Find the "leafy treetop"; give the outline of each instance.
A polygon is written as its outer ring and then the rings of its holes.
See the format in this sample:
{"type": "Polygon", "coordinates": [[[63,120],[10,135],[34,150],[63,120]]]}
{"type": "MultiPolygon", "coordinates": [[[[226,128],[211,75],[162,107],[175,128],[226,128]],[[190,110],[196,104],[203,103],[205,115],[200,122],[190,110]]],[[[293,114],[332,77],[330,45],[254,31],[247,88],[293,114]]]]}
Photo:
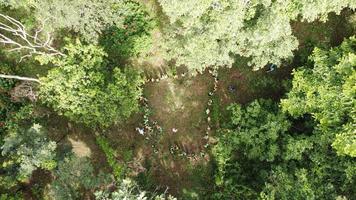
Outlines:
{"type": "Polygon", "coordinates": [[[351,0],[339,0],[335,1],[331,0],[304,1],[290,0],[279,1],[263,0],[191,0],[159,0],[163,10],[170,20],[171,26],[165,30],[166,42],[165,46],[167,53],[166,58],[175,60],[178,65],[185,65],[193,72],[201,72],[208,67],[213,67],[230,66],[234,61],[235,54],[250,59],[250,65],[256,70],[261,68],[268,64],[280,64],[282,59],[287,59],[293,56],[293,52],[298,46],[298,41],[292,34],[290,20],[296,20],[300,15],[304,20],[312,21],[320,18],[326,20],[328,12],[335,12],[339,13],[344,7],[356,8],[355,2],[351,0]]]}
{"type": "Polygon", "coordinates": [[[300,117],[306,114],[310,114],[319,124],[318,129],[324,133],[331,136],[336,136],[333,146],[340,155],[348,155],[356,157],[356,135],[355,131],[356,117],[356,105],[355,101],[356,93],[356,73],[355,69],[356,65],[356,38],[352,37],[342,43],[340,47],[334,48],[328,51],[316,48],[310,59],[315,63],[312,68],[305,67],[294,71],[293,86],[287,97],[281,103],[283,110],[295,117],[300,117]]]}
{"type": "Polygon", "coordinates": [[[118,121],[121,121],[127,118],[134,112],[138,110],[138,100],[141,95],[141,91],[140,87],[143,82],[138,72],[133,69],[127,68],[123,70],[118,68],[111,69],[105,64],[104,59],[106,55],[102,48],[92,45],[84,45],[79,42],[67,45],[65,49],[67,54],[65,57],[47,57],[41,61],[46,62],[50,61],[57,67],[49,71],[46,77],[41,78],[40,97],[44,102],[51,106],[57,111],[74,121],[80,122],[93,127],[99,126],[106,127],[118,121]]]}

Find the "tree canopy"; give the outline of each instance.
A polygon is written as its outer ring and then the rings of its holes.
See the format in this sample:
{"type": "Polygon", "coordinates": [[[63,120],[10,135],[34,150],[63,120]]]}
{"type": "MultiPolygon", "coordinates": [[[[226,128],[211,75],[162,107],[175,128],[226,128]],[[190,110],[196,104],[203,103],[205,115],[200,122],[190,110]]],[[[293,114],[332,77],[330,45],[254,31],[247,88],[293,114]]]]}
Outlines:
{"type": "Polygon", "coordinates": [[[319,123],[317,128],[323,133],[332,137],[336,137],[333,146],[339,154],[344,155],[356,156],[356,134],[354,128],[356,121],[355,117],[356,107],[355,103],[356,91],[355,79],[356,75],[355,69],[356,63],[356,39],[353,37],[343,43],[341,46],[330,50],[324,50],[316,48],[310,58],[313,62],[315,66],[301,68],[294,71],[293,86],[286,99],[282,100],[282,108],[294,117],[301,117],[306,114],[310,115],[319,123]]]}
{"type": "MultiPolygon", "coordinates": [[[[4,143],[1,148],[3,156],[7,156],[8,160],[4,162],[3,167],[8,171],[8,175],[5,179],[10,179],[13,177],[19,181],[27,181],[30,177],[33,171],[39,168],[49,170],[53,169],[56,165],[55,157],[56,155],[56,143],[48,139],[44,133],[40,124],[33,124],[31,128],[23,130],[23,129],[11,130],[4,140],[4,143]]],[[[6,181],[3,180],[5,184],[6,181]]]]}
{"type": "Polygon", "coordinates": [[[330,147],[334,138],[326,136],[320,130],[307,120],[303,122],[304,126],[302,131],[294,128],[299,123],[288,118],[277,105],[270,101],[260,100],[243,107],[236,105],[230,106],[231,117],[230,122],[225,129],[220,130],[218,143],[213,149],[217,167],[215,174],[216,191],[212,196],[216,199],[228,199],[236,197],[242,199],[330,199],[344,196],[348,198],[354,196],[356,191],[351,187],[355,177],[351,164],[356,162],[350,157],[340,157],[330,147]]]}
{"type": "Polygon", "coordinates": [[[355,37],[345,41],[339,46],[326,51],[316,47],[310,58],[312,62],[309,66],[299,68],[294,71],[291,89],[280,103],[262,100],[258,100],[244,106],[234,104],[229,107],[231,118],[224,128],[219,131],[219,143],[212,149],[217,165],[215,180],[218,192],[213,195],[217,199],[238,197],[242,199],[250,198],[269,199],[319,199],[352,198],[356,192],[352,186],[355,180],[354,165],[355,140],[354,125],[354,112],[355,82],[353,78],[355,74],[355,37]]]}
{"type": "Polygon", "coordinates": [[[62,1],[54,0],[43,0],[39,1],[37,0],[33,1],[27,0],[24,1],[10,0],[11,1],[3,0],[0,3],[16,8],[32,9],[34,13],[34,17],[39,21],[45,23],[45,28],[50,32],[58,31],[63,29],[72,30],[81,34],[82,38],[91,42],[97,42],[100,34],[107,26],[115,25],[121,26],[124,19],[124,16],[128,10],[123,7],[125,1],[119,0],[111,0],[107,1],[101,0],[80,0],[76,1],[66,0],[62,1]]]}
{"type": "Polygon", "coordinates": [[[290,0],[286,1],[254,0],[243,1],[229,0],[219,1],[207,0],[193,1],[189,0],[181,1],[175,0],[171,1],[163,0],[159,0],[163,10],[170,20],[171,25],[166,31],[166,39],[167,59],[174,59],[178,65],[185,65],[192,71],[202,72],[205,68],[210,67],[231,66],[234,61],[235,55],[250,58],[249,64],[256,70],[262,68],[268,64],[274,64],[279,65],[281,61],[292,57],[294,51],[298,46],[298,41],[292,34],[291,21],[297,19],[300,15],[304,20],[312,21],[319,18],[325,20],[328,13],[333,12],[339,13],[341,9],[346,7],[355,8],[356,6],[352,0],[326,1],[294,1],[290,0]]]}
{"type": "Polygon", "coordinates": [[[356,198],[356,100],[356,0],[0,0],[0,200],[44,199],[63,200],[91,199],[102,200],[174,200],[178,199],[241,200],[249,199],[270,200],[336,200],[351,200],[356,198]]]}
{"type": "Polygon", "coordinates": [[[52,198],[57,199],[66,199],[71,200],[83,198],[83,190],[86,191],[94,190],[97,188],[110,182],[110,176],[103,174],[95,175],[93,166],[88,158],[84,157],[77,157],[74,155],[70,155],[66,157],[59,163],[57,168],[54,174],[56,179],[52,183],[50,189],[50,194],[52,198]]]}
{"type": "Polygon", "coordinates": [[[42,58],[44,62],[52,62],[56,67],[49,71],[47,76],[41,78],[40,97],[45,103],[53,107],[55,110],[74,121],[80,122],[93,127],[98,126],[106,127],[118,121],[121,121],[127,118],[138,109],[138,100],[141,95],[140,85],[142,84],[142,80],[138,72],[129,68],[121,69],[117,67],[111,69],[106,65],[105,60],[106,54],[103,49],[94,45],[84,45],[77,41],[76,43],[67,45],[65,49],[67,56],[61,57],[52,57],[42,58]]]}

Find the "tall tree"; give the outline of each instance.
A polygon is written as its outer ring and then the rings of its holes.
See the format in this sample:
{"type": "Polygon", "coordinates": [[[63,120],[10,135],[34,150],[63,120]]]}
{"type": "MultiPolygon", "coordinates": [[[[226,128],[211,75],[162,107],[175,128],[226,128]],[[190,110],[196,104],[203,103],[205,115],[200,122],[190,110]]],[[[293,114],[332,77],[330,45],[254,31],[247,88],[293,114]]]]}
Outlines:
{"type": "Polygon", "coordinates": [[[0,13],[0,44],[11,46],[9,51],[21,51],[25,53],[25,55],[21,57],[20,62],[24,58],[29,57],[33,55],[64,55],[53,47],[51,45],[52,39],[51,35],[47,33],[46,35],[43,31],[45,24],[43,23],[41,27],[33,34],[29,33],[25,26],[19,21],[7,15],[0,13]]]}
{"type": "Polygon", "coordinates": [[[312,68],[305,67],[294,71],[293,84],[292,90],[288,93],[288,97],[282,101],[282,108],[294,117],[300,117],[306,114],[312,115],[315,120],[319,123],[318,129],[326,135],[330,137],[336,137],[333,146],[340,155],[348,155],[356,157],[356,135],[355,131],[356,117],[356,102],[355,104],[356,90],[356,38],[353,37],[343,42],[341,46],[330,50],[323,50],[316,48],[310,59],[315,63],[312,68]]]}
{"type": "Polygon", "coordinates": [[[41,83],[40,90],[40,99],[47,104],[53,107],[55,110],[74,121],[82,123],[92,127],[100,126],[106,127],[116,122],[121,121],[127,118],[134,112],[138,110],[138,100],[141,94],[140,87],[143,81],[138,72],[130,67],[123,70],[119,68],[109,69],[104,60],[106,55],[102,48],[94,45],[83,45],[78,41],[74,44],[70,44],[65,47],[65,53],[68,55],[64,57],[48,57],[42,58],[43,63],[51,62],[57,67],[49,71],[48,75],[40,79],[41,83]]]}
{"type": "MultiPolygon", "coordinates": [[[[16,9],[21,8],[25,8],[34,14],[35,19],[42,22],[46,22],[46,30],[52,33],[53,32],[65,29],[79,33],[82,37],[82,39],[88,42],[98,42],[98,40],[103,31],[110,27],[124,30],[133,25],[129,25],[125,22],[136,20],[131,16],[139,16],[143,10],[138,7],[144,7],[139,2],[130,0],[78,0],[74,1],[70,0],[21,0],[0,0],[0,5],[2,4],[16,9]]],[[[148,13],[144,13],[147,15],[142,17],[148,18],[148,13]]]]}
{"type": "Polygon", "coordinates": [[[356,175],[354,171],[355,159],[348,156],[339,156],[330,147],[334,138],[327,135],[319,130],[317,124],[313,123],[313,119],[306,117],[304,119],[292,120],[278,108],[277,104],[270,101],[259,100],[245,106],[234,105],[230,106],[231,118],[226,127],[218,131],[218,143],[212,150],[216,164],[215,180],[216,186],[215,193],[210,196],[214,199],[321,199],[352,198],[356,193],[354,186],[356,175]]]}
{"type": "Polygon", "coordinates": [[[27,9],[31,9],[34,13],[36,20],[46,21],[49,26],[48,29],[51,32],[62,29],[68,29],[80,33],[86,41],[96,42],[100,33],[108,26],[115,25],[122,25],[123,15],[127,11],[123,6],[125,1],[119,0],[75,0],[77,1],[67,0],[60,1],[58,0],[36,0],[32,1],[24,0],[26,1],[10,0],[11,1],[1,0],[0,3],[16,8],[23,7],[27,9]]]}
{"type": "Polygon", "coordinates": [[[351,0],[326,1],[322,0],[314,1],[296,1],[292,0],[282,1],[260,0],[186,0],[182,1],[176,0],[159,0],[163,10],[167,14],[170,21],[171,25],[165,32],[166,40],[167,59],[172,59],[176,61],[178,65],[185,65],[192,71],[202,72],[207,67],[231,66],[234,60],[234,55],[239,55],[245,57],[250,58],[250,64],[256,70],[262,68],[268,63],[279,64],[281,60],[290,58],[298,45],[297,39],[292,34],[290,23],[291,20],[296,20],[299,15],[304,19],[310,21],[320,18],[325,19],[328,13],[333,11],[338,12],[343,8],[348,7],[355,8],[356,4],[351,0]]]}

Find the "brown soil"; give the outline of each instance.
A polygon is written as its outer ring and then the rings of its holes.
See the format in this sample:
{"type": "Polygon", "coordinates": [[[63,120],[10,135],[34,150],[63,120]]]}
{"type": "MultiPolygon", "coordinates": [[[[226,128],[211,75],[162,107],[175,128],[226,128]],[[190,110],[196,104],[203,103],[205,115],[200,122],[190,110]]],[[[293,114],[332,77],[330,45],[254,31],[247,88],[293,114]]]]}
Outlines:
{"type": "Polygon", "coordinates": [[[149,84],[146,88],[146,94],[149,101],[149,105],[153,109],[154,113],[152,117],[161,125],[164,131],[163,137],[160,139],[159,154],[154,162],[157,167],[153,172],[155,180],[163,186],[169,187],[172,193],[179,193],[184,188],[189,188],[193,185],[191,180],[192,176],[190,169],[188,169],[189,165],[206,164],[206,160],[198,157],[189,159],[186,156],[178,157],[169,153],[170,146],[178,146],[179,149],[191,155],[197,155],[204,150],[204,146],[205,142],[203,138],[207,127],[205,111],[208,99],[208,94],[211,89],[213,84],[213,78],[207,73],[190,79],[180,80],[172,80],[170,79],[153,84],[149,84]],[[176,133],[172,130],[177,129],[176,133]]]}
{"type": "MultiPolygon", "coordinates": [[[[208,99],[208,93],[212,88],[213,84],[213,80],[210,74],[206,73],[192,78],[187,77],[176,80],[172,79],[163,80],[159,82],[146,84],[144,90],[144,95],[148,100],[148,105],[152,112],[150,122],[157,121],[158,125],[162,127],[163,131],[161,136],[147,140],[135,130],[138,127],[143,127],[143,119],[142,114],[135,115],[125,123],[119,126],[115,126],[106,134],[110,141],[118,152],[123,152],[128,149],[134,152],[130,162],[125,162],[130,166],[135,166],[135,170],[142,170],[141,166],[145,167],[145,172],[151,174],[152,178],[157,186],[161,189],[169,188],[168,192],[172,194],[180,193],[185,188],[189,188],[194,184],[190,179],[192,176],[191,166],[204,165],[208,164],[208,156],[199,158],[200,152],[205,151],[204,144],[207,142],[203,139],[207,125],[205,111],[208,99]],[[172,155],[169,148],[173,146],[177,146],[180,152],[186,152],[188,156],[177,156],[177,154],[172,155]],[[155,143],[157,151],[151,146],[155,143]],[[177,128],[177,133],[172,130],[177,128]],[[150,166],[145,165],[149,162],[150,166]]],[[[131,175],[138,175],[134,171],[131,175]]],[[[199,177],[204,180],[207,177],[199,177]]]]}

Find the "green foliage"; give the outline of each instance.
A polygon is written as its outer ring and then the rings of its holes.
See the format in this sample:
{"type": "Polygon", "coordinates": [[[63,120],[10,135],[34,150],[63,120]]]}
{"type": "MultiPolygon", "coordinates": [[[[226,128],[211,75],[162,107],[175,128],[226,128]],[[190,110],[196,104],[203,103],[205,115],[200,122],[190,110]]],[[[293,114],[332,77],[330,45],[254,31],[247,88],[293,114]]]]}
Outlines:
{"type": "MultiPolygon", "coordinates": [[[[25,181],[31,173],[27,169],[32,167],[36,168],[42,158],[31,160],[31,157],[42,148],[46,148],[46,144],[40,144],[31,140],[29,144],[24,139],[28,137],[25,132],[29,131],[22,127],[27,127],[34,122],[32,115],[33,106],[18,102],[13,102],[8,92],[14,87],[16,82],[9,79],[1,79],[0,81],[2,84],[0,90],[0,146],[6,145],[10,145],[15,149],[0,156],[0,167],[1,171],[0,180],[0,191],[3,192],[7,189],[9,189],[18,184],[18,181],[25,181]],[[39,149],[31,149],[33,145],[39,149]],[[12,140],[16,143],[8,143],[12,140]]],[[[36,138],[41,140],[42,137],[36,138]]],[[[0,69],[4,71],[4,68],[0,69]]]]}
{"type": "Polygon", "coordinates": [[[356,13],[352,13],[354,14],[350,15],[348,19],[347,19],[349,24],[353,30],[356,30],[356,13]]]}
{"type": "Polygon", "coordinates": [[[354,100],[356,96],[356,91],[355,87],[356,75],[355,69],[356,63],[356,39],[353,37],[346,41],[339,47],[327,51],[316,48],[311,58],[314,63],[313,69],[307,68],[303,68],[299,69],[294,72],[293,85],[292,89],[288,94],[288,98],[281,101],[282,109],[295,117],[300,117],[306,114],[310,114],[319,124],[318,128],[326,135],[337,136],[333,145],[339,154],[344,155],[356,156],[356,135],[354,131],[356,106],[354,100]]]}
{"type": "Polygon", "coordinates": [[[235,149],[244,152],[244,155],[251,159],[257,159],[261,161],[273,161],[276,156],[280,155],[280,151],[277,145],[277,141],[280,140],[280,135],[287,131],[290,125],[283,114],[278,112],[278,108],[270,101],[261,100],[252,102],[248,107],[244,108],[236,104],[232,105],[228,108],[232,113],[231,122],[234,127],[234,131],[228,131],[225,133],[226,137],[224,140],[224,145],[229,145],[235,149]]]}
{"type": "Polygon", "coordinates": [[[335,136],[323,133],[318,126],[311,118],[305,117],[303,119],[291,120],[276,105],[268,101],[259,100],[251,103],[245,107],[238,105],[233,105],[229,107],[231,114],[231,120],[227,127],[218,131],[219,142],[213,148],[213,153],[216,165],[215,180],[216,189],[212,199],[321,199],[333,199],[344,196],[348,198],[353,197],[356,193],[353,186],[356,175],[352,171],[356,161],[352,157],[339,156],[330,148],[335,136]]]}
{"type": "MultiPolygon", "coordinates": [[[[217,143],[212,149],[213,166],[214,174],[210,178],[210,168],[203,165],[179,166],[180,162],[174,162],[174,170],[188,170],[189,184],[183,186],[181,199],[354,199],[356,195],[356,136],[355,132],[356,60],[356,38],[350,38],[339,47],[329,50],[315,49],[309,60],[307,59],[314,47],[333,45],[352,30],[355,17],[348,9],[346,16],[324,25],[317,23],[306,25],[297,21],[326,21],[330,12],[338,14],[345,8],[356,9],[356,2],[352,0],[164,0],[151,1],[117,0],[0,0],[0,12],[13,16],[24,24],[30,33],[34,33],[43,21],[44,29],[54,35],[53,46],[59,48],[64,45],[63,35],[78,38],[86,43],[75,42],[63,48],[64,57],[37,57],[43,65],[39,66],[37,60],[31,58],[21,63],[15,62],[19,55],[0,49],[0,72],[4,74],[18,74],[34,77],[43,76],[39,90],[40,100],[71,120],[94,128],[105,128],[117,122],[123,122],[138,110],[138,100],[141,95],[143,81],[139,73],[132,68],[119,66],[130,62],[130,58],[142,56],[155,40],[154,48],[165,48],[170,69],[163,70],[171,76],[179,75],[179,65],[185,66],[192,72],[202,72],[208,67],[232,66],[235,61],[242,75],[243,84],[237,86],[239,93],[235,97],[245,103],[256,97],[278,96],[281,90],[281,73],[248,72],[243,70],[259,69],[268,64],[279,64],[291,58],[295,49],[301,47],[294,63],[302,63],[306,65],[294,71],[291,89],[281,104],[267,100],[256,100],[246,105],[231,104],[226,112],[221,110],[220,96],[213,96],[210,113],[212,129],[221,127],[212,137],[217,137],[217,143]],[[150,5],[156,14],[159,26],[157,40],[151,36],[156,23],[145,9],[145,5],[150,5]],[[161,35],[165,38],[165,44],[158,44],[161,35]],[[204,190],[196,186],[209,185],[204,190]],[[345,24],[338,26],[328,26],[334,23],[345,24]],[[302,41],[300,46],[294,34],[302,41]],[[350,24],[345,23],[349,14],[350,24]],[[209,184],[212,179],[216,184],[209,184]]],[[[114,149],[109,140],[97,136],[96,141],[104,153],[116,180],[94,168],[88,158],[67,157],[57,163],[55,159],[56,144],[51,141],[39,125],[37,104],[25,105],[28,102],[12,103],[9,92],[19,82],[0,78],[0,145],[2,149],[0,176],[0,200],[23,199],[18,193],[32,193],[32,199],[93,199],[103,200],[140,199],[175,199],[164,194],[158,196],[147,191],[156,189],[158,180],[165,184],[168,179],[157,177],[157,163],[147,158],[146,173],[140,173],[137,179],[147,192],[142,190],[137,183],[125,177],[128,173],[125,163],[131,160],[133,149],[114,149]],[[33,171],[38,169],[53,170],[52,176],[53,182],[48,185],[49,196],[43,196],[44,192],[41,177],[35,177],[27,184],[33,171]]],[[[144,126],[155,127],[149,119],[150,111],[147,104],[144,109],[144,126]]],[[[58,128],[63,128],[63,133],[68,133],[62,122],[48,128],[56,133],[58,128]]],[[[160,136],[162,131],[157,125],[150,136],[160,136]]],[[[149,145],[156,153],[158,140],[152,140],[149,145]]],[[[139,146],[148,142],[138,141],[139,146]]],[[[179,79],[182,84],[187,79],[179,79]]],[[[52,124],[54,119],[46,119],[52,124]]]]}
{"type": "Polygon", "coordinates": [[[67,157],[62,161],[58,163],[58,169],[54,173],[55,179],[52,183],[50,187],[50,195],[55,199],[68,199],[66,200],[82,199],[84,192],[89,190],[93,190],[98,188],[109,183],[110,179],[107,175],[100,173],[97,175],[94,174],[94,169],[89,159],[84,157],[76,157],[72,155],[72,156],[67,157]]]}
{"type": "Polygon", "coordinates": [[[45,199],[44,196],[44,190],[45,192],[44,188],[45,189],[43,185],[35,184],[33,184],[31,188],[31,194],[34,198],[39,200],[43,200],[45,199]]]}
{"type": "Polygon", "coordinates": [[[26,181],[31,175],[33,171],[39,168],[50,170],[56,166],[55,155],[56,143],[48,140],[45,135],[40,125],[34,124],[30,129],[26,130],[19,129],[15,130],[11,130],[7,136],[5,137],[3,146],[1,147],[2,151],[2,155],[7,157],[8,161],[4,162],[2,167],[8,171],[11,175],[15,175],[17,180],[22,181],[26,181]],[[17,171],[15,174],[11,174],[14,170],[17,171]]]}
{"type": "Polygon", "coordinates": [[[10,194],[12,195],[6,194],[0,194],[0,200],[22,200],[24,199],[21,194],[14,194],[16,195],[10,194]]]}
{"type": "Polygon", "coordinates": [[[266,184],[264,189],[260,195],[260,199],[265,200],[271,200],[278,199],[282,200],[297,199],[301,199],[299,200],[306,199],[310,200],[312,199],[316,199],[312,186],[308,179],[308,172],[303,169],[299,170],[294,174],[285,169],[285,171],[280,168],[276,168],[278,169],[272,171],[272,173],[269,178],[270,182],[266,184]]]}
{"type": "MultiPolygon", "coordinates": [[[[7,93],[10,89],[14,87],[14,85],[15,81],[7,81],[3,79],[0,79],[0,134],[1,132],[0,137],[3,138],[7,128],[9,128],[7,124],[11,123],[12,122],[8,119],[12,117],[13,117],[21,105],[22,104],[18,103],[12,102],[10,97],[7,93]]],[[[0,142],[1,145],[3,143],[1,142],[0,142]]]]}
{"type": "Polygon", "coordinates": [[[147,51],[150,46],[151,46],[152,40],[150,36],[151,29],[153,28],[154,24],[148,13],[141,4],[131,1],[126,1],[124,3],[127,13],[124,20],[122,27],[112,26],[104,31],[103,30],[103,35],[100,39],[100,43],[108,54],[109,58],[116,59],[126,59],[133,56],[137,56],[143,52],[147,51]]]}
{"type": "MultiPolygon", "coordinates": [[[[2,79],[1,77],[0,82],[0,91],[8,91],[15,86],[16,81],[12,79],[2,79]]],[[[13,72],[13,71],[9,65],[5,64],[3,64],[1,63],[0,69],[0,73],[7,74],[9,74],[13,72]]]]}
{"type": "Polygon", "coordinates": [[[309,1],[307,0],[292,0],[291,6],[290,4],[291,9],[295,9],[302,17],[305,20],[310,21],[308,22],[313,21],[318,19],[322,21],[326,21],[330,12],[334,12],[338,14],[342,11],[341,10],[347,7],[354,8],[356,7],[356,5],[355,1],[351,0],[326,0],[328,1],[320,0],[309,1]]]}
{"type": "Polygon", "coordinates": [[[301,137],[297,137],[295,138],[287,136],[285,142],[284,156],[283,159],[286,160],[293,160],[291,159],[298,160],[302,160],[303,153],[313,148],[313,142],[308,139],[309,138],[301,137]]]}
{"type": "Polygon", "coordinates": [[[100,33],[108,26],[115,25],[121,25],[123,19],[122,14],[126,11],[122,6],[122,1],[114,0],[79,0],[75,1],[67,0],[62,1],[56,0],[42,0],[40,1],[28,1],[27,5],[23,5],[32,9],[35,14],[36,19],[40,21],[46,21],[46,28],[51,31],[63,29],[68,29],[80,33],[83,38],[88,41],[93,42],[97,41],[100,33]]]}
{"type": "MultiPolygon", "coordinates": [[[[15,87],[16,81],[17,80],[10,79],[0,78],[0,116],[1,122],[4,122],[8,112],[16,107],[18,103],[12,102],[11,103],[11,98],[9,94],[10,90],[15,87]]],[[[0,59],[4,60],[0,63],[0,73],[5,74],[10,74],[14,73],[14,71],[6,61],[5,59],[2,58],[2,52],[0,49],[0,59]]]]}
{"type": "Polygon", "coordinates": [[[218,188],[221,188],[222,191],[214,194],[214,199],[223,199],[237,197],[241,199],[250,199],[257,198],[257,193],[256,188],[252,185],[259,185],[263,183],[262,179],[267,171],[269,166],[264,163],[276,161],[283,155],[282,148],[278,143],[283,139],[285,132],[290,128],[290,123],[283,114],[278,110],[278,106],[270,101],[266,100],[253,101],[252,103],[245,107],[235,104],[228,107],[231,114],[230,124],[228,129],[223,129],[219,131],[219,142],[214,147],[212,151],[217,165],[217,171],[215,175],[215,181],[218,188]],[[263,165],[267,168],[259,170],[263,165]]]}
{"type": "Polygon", "coordinates": [[[332,146],[338,151],[336,152],[342,155],[348,155],[354,157],[356,157],[356,137],[354,124],[352,124],[350,123],[343,126],[343,132],[337,134],[332,146]]]}
{"type": "Polygon", "coordinates": [[[203,72],[205,68],[212,67],[231,66],[234,60],[234,55],[250,58],[250,65],[256,70],[261,68],[269,63],[280,64],[282,60],[288,59],[293,56],[293,52],[298,46],[298,42],[292,34],[292,30],[290,25],[290,21],[295,19],[299,16],[311,21],[320,17],[324,20],[328,13],[334,11],[339,13],[343,7],[347,7],[356,8],[355,3],[351,0],[325,1],[321,0],[310,3],[310,1],[296,1],[292,0],[280,1],[261,0],[243,1],[226,0],[222,1],[204,0],[168,0],[158,0],[165,14],[167,14],[172,25],[165,30],[166,41],[167,59],[172,59],[176,61],[178,65],[185,65],[192,71],[203,72]]]}
{"type": "Polygon", "coordinates": [[[97,143],[103,151],[105,153],[108,164],[109,164],[113,171],[113,174],[117,180],[121,180],[123,177],[125,170],[124,166],[122,164],[118,163],[117,156],[117,152],[112,148],[107,140],[103,137],[98,136],[96,139],[97,143]]]}
{"type": "Polygon", "coordinates": [[[15,81],[11,79],[0,79],[0,89],[3,90],[7,90],[7,91],[12,88],[14,87],[16,81],[15,81]]]}
{"type": "MultiPolygon", "coordinates": [[[[75,1],[67,0],[62,1],[56,0],[48,0],[36,1],[28,0],[24,1],[12,0],[0,0],[0,4],[16,9],[23,8],[31,11],[39,22],[45,21],[46,26],[45,27],[49,32],[64,30],[70,30],[80,34],[83,39],[89,42],[97,42],[100,36],[107,27],[113,27],[125,34],[136,33],[135,35],[142,34],[140,28],[146,29],[149,26],[146,26],[150,21],[146,12],[141,8],[144,7],[135,1],[127,0],[79,0],[75,1]],[[124,29],[129,29],[128,31],[124,29]]],[[[120,39],[125,38],[125,42],[130,42],[138,47],[139,46],[138,41],[141,37],[133,38],[128,38],[122,34],[120,39]]],[[[122,50],[130,51],[124,47],[122,50]]],[[[123,46],[127,46],[130,44],[123,44],[123,46]]],[[[119,40],[115,42],[124,42],[119,40]]]]}
{"type": "Polygon", "coordinates": [[[5,125],[7,129],[8,130],[16,132],[17,130],[21,129],[21,126],[25,126],[32,122],[33,123],[37,122],[36,121],[34,115],[34,106],[30,104],[26,105],[24,105],[17,110],[13,112],[11,116],[7,118],[5,125]]]}
{"type": "Polygon", "coordinates": [[[22,7],[29,8],[33,5],[33,1],[31,0],[0,0],[0,5],[9,6],[13,7],[14,8],[18,8],[22,7]]]}
{"type": "MultiPolygon", "coordinates": [[[[56,111],[74,121],[83,123],[89,126],[94,127],[99,126],[106,127],[114,123],[128,118],[134,112],[138,110],[138,100],[141,94],[140,87],[143,81],[136,70],[128,68],[122,70],[115,68],[111,70],[105,65],[104,59],[106,55],[102,49],[93,45],[84,45],[79,42],[75,44],[71,44],[66,47],[67,56],[63,57],[53,57],[47,58],[57,67],[49,71],[47,77],[41,78],[40,97],[42,101],[53,107],[56,111]]],[[[42,58],[42,62],[47,60],[42,58]]]]}

